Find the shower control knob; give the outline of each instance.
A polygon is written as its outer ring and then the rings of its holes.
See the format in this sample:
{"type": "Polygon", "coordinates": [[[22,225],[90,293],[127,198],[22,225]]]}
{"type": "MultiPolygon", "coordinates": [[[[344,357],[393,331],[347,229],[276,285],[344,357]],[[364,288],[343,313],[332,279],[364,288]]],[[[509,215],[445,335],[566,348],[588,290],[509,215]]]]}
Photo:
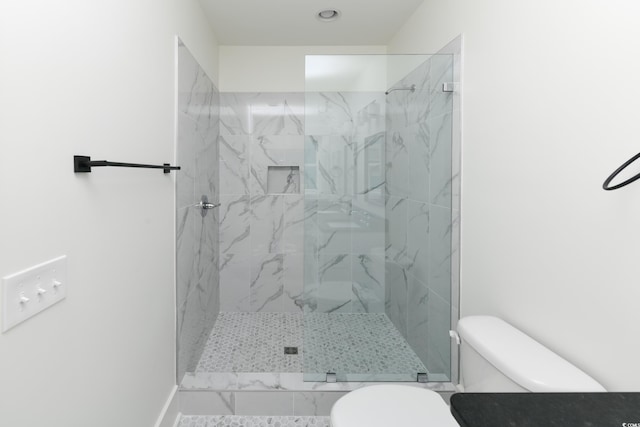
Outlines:
{"type": "Polygon", "coordinates": [[[220,206],[220,203],[216,204],[208,203],[202,203],[201,201],[201,208],[204,209],[212,209],[220,206]]]}
{"type": "Polygon", "coordinates": [[[196,208],[205,209],[212,209],[216,208],[220,206],[220,203],[216,204],[210,203],[206,203],[200,202],[194,206],[198,207],[196,208]]]}
{"type": "Polygon", "coordinates": [[[222,204],[218,203],[217,204],[209,203],[207,195],[203,195],[200,202],[199,203],[195,205],[195,207],[201,209],[201,213],[203,217],[206,216],[207,210],[213,209],[218,207],[222,204]]]}

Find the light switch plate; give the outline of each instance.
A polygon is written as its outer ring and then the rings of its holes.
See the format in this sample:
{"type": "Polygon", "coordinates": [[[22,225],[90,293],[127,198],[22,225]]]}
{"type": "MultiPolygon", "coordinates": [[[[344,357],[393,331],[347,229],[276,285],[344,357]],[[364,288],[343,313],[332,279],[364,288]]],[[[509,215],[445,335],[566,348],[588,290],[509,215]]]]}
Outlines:
{"type": "Polygon", "coordinates": [[[2,332],[4,332],[65,298],[68,285],[67,280],[67,256],[62,256],[22,271],[2,278],[3,286],[2,310],[3,314],[2,332]]]}

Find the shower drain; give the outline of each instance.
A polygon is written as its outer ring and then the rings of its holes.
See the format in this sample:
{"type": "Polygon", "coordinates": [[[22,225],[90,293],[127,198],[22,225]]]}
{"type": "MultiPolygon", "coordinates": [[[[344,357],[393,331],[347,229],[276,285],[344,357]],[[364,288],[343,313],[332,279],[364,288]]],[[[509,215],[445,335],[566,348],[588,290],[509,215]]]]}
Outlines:
{"type": "Polygon", "coordinates": [[[297,355],[298,353],[298,347],[284,347],[284,354],[289,355],[297,355]]]}

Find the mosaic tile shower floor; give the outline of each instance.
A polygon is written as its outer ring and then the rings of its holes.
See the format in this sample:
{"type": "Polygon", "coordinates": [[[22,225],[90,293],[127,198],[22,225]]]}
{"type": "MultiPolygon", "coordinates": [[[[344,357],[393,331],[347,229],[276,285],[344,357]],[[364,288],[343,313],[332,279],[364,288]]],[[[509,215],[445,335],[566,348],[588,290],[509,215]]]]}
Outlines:
{"type": "Polygon", "coordinates": [[[198,416],[183,415],[180,420],[177,427],[330,427],[329,417],[297,416],[198,416]]]}
{"type": "Polygon", "coordinates": [[[325,373],[330,372],[342,372],[364,374],[382,373],[387,374],[409,374],[428,371],[384,313],[315,313],[306,315],[290,313],[254,313],[224,312],[219,315],[195,372],[239,372],[300,373],[304,367],[305,372],[325,373]],[[298,347],[298,355],[284,355],[284,347],[298,347]],[[303,333],[306,337],[303,343],[303,333]]]}

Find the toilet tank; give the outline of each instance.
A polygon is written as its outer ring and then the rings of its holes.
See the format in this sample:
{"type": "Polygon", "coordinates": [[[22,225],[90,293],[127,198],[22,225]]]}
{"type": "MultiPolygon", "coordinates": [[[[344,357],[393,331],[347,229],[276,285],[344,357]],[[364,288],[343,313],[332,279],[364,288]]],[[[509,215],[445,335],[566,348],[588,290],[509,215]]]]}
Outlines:
{"type": "Polygon", "coordinates": [[[461,340],[460,359],[461,381],[465,392],[602,392],[606,391],[601,385],[588,375],[561,357],[501,319],[491,316],[469,316],[459,320],[457,329],[461,340]]]}

